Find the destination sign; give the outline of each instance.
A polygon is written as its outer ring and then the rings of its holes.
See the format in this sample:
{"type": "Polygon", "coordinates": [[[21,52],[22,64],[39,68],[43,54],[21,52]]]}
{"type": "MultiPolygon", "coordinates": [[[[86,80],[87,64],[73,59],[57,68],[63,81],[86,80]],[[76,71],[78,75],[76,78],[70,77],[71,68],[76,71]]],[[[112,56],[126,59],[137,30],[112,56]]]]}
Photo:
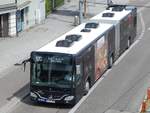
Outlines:
{"type": "Polygon", "coordinates": [[[42,55],[44,56],[40,55],[37,55],[32,59],[36,62],[49,63],[56,63],[69,64],[71,63],[71,57],[67,56],[48,56],[42,55]]]}

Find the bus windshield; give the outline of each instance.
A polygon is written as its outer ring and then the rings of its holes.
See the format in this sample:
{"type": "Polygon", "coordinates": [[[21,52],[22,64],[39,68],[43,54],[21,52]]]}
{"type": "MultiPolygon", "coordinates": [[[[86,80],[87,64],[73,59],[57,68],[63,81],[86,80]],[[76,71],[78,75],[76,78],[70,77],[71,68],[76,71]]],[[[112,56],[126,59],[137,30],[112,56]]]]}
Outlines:
{"type": "Polygon", "coordinates": [[[48,54],[35,54],[31,56],[32,61],[31,62],[31,78],[32,84],[37,85],[48,86],[57,87],[70,88],[72,84],[73,78],[72,69],[72,57],[68,55],[49,54],[48,54]]]}

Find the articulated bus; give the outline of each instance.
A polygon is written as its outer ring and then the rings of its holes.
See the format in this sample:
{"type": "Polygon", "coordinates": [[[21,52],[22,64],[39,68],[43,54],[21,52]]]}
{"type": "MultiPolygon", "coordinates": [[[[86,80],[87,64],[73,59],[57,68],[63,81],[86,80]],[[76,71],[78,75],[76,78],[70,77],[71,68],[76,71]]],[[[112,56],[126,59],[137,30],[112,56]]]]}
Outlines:
{"type": "Polygon", "coordinates": [[[38,50],[32,52],[30,58],[30,89],[30,94],[31,100],[38,102],[53,103],[57,104],[58,103],[68,104],[73,105],[77,103],[84,95],[88,93],[89,90],[94,84],[103,74],[107,69],[111,67],[115,59],[116,60],[128,47],[128,39],[130,44],[133,43],[134,38],[137,34],[132,32],[136,32],[136,17],[132,18],[135,12],[134,13],[133,7],[121,6],[114,6],[107,8],[106,12],[108,11],[107,15],[114,15],[112,16],[118,15],[120,19],[115,20],[117,17],[113,20],[117,22],[114,22],[100,21],[99,16],[93,18],[88,22],[80,25],[76,27],[72,30],[61,36],[56,39],[38,50]],[[109,12],[111,10],[116,7],[123,8],[123,11],[117,11],[109,12]],[[134,19],[134,21],[131,20],[134,19]],[[132,27],[132,29],[129,28],[132,27]]]}

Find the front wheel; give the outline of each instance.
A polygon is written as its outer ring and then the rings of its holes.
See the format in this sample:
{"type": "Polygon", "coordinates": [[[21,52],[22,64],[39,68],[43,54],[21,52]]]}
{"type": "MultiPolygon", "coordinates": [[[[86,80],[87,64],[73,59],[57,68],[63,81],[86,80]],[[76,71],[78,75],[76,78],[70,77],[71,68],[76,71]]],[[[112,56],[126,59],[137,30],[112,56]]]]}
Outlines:
{"type": "Polygon", "coordinates": [[[109,68],[111,68],[113,64],[113,57],[112,55],[109,59],[109,68]]]}
{"type": "Polygon", "coordinates": [[[127,42],[127,49],[130,47],[131,43],[131,39],[129,38],[127,42]]]}
{"type": "Polygon", "coordinates": [[[89,92],[90,88],[90,83],[88,79],[85,84],[85,91],[84,95],[85,95],[89,92]]]}

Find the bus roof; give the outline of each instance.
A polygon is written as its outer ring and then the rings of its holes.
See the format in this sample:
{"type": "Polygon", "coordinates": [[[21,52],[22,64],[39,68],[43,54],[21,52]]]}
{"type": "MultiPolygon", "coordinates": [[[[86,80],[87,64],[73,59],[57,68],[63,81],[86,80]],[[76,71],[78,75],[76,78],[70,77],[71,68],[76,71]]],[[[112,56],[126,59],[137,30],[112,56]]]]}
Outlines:
{"type": "Polygon", "coordinates": [[[97,15],[91,18],[90,20],[99,20],[101,22],[114,23],[115,22],[116,23],[123,19],[125,17],[130,13],[131,13],[132,10],[128,10],[124,9],[121,11],[112,11],[112,8],[107,9],[109,10],[105,10],[97,15]],[[104,15],[105,13],[105,17],[104,15]],[[106,15],[107,14],[109,15],[106,15]]]}
{"type": "Polygon", "coordinates": [[[49,43],[38,50],[36,51],[39,52],[52,52],[59,53],[72,54],[76,54],[78,53],[85,48],[92,42],[96,40],[98,37],[103,35],[108,30],[113,26],[112,24],[100,23],[99,24],[98,28],[94,29],[91,29],[91,32],[81,32],[81,30],[85,27],[86,23],[84,23],[76,27],[70,31],[66,33],[58,38],[49,43]],[[73,34],[81,35],[81,39],[78,41],[74,41],[70,47],[56,47],[56,43],[61,40],[64,40],[66,36],[70,35],[73,34]]]}

